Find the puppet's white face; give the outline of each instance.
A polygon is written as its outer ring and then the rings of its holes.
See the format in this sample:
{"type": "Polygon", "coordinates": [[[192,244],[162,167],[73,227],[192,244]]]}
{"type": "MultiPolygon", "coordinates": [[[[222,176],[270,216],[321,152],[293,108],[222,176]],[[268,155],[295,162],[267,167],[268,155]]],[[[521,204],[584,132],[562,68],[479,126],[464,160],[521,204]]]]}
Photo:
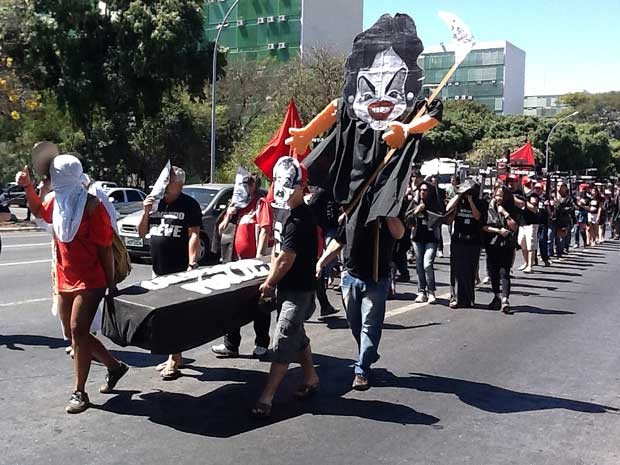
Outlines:
{"type": "Polygon", "coordinates": [[[276,208],[289,209],[288,200],[294,191],[295,185],[299,175],[298,169],[293,158],[289,157],[284,157],[279,159],[274,167],[273,174],[273,178],[274,188],[273,192],[274,196],[274,200],[273,204],[276,208]]]}
{"type": "Polygon", "coordinates": [[[370,68],[360,69],[357,79],[357,91],[353,104],[353,109],[357,117],[371,126],[375,130],[386,130],[390,123],[397,120],[407,111],[407,96],[405,90],[405,85],[409,71],[406,64],[392,47],[377,54],[370,68]]]}
{"type": "Polygon", "coordinates": [[[249,174],[247,170],[240,168],[237,172],[235,179],[235,181],[231,203],[231,204],[237,208],[245,208],[249,204],[250,198],[248,188],[248,184],[249,174]]]}

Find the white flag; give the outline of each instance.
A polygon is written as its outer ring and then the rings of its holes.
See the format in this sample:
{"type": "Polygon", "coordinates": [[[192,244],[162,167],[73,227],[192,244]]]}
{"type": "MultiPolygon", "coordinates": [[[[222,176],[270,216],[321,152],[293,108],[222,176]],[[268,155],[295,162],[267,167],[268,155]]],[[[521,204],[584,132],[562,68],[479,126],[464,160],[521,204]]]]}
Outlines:
{"type": "Polygon", "coordinates": [[[165,166],[161,172],[151,191],[150,196],[155,199],[152,209],[156,212],[158,205],[159,201],[163,198],[165,194],[165,190],[170,180],[171,166],[170,160],[168,160],[165,166]]]}
{"type": "Polygon", "coordinates": [[[443,21],[450,27],[454,41],[450,44],[455,48],[455,63],[456,65],[460,64],[475,45],[475,39],[468,27],[459,17],[452,13],[443,11],[439,11],[438,14],[443,21]]]}

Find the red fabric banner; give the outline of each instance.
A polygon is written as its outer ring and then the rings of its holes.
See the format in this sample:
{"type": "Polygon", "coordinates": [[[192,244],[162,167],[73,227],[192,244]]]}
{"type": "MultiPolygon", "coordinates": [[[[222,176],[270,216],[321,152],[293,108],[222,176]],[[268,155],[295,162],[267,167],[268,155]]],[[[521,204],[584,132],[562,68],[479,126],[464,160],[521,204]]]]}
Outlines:
{"type": "Polygon", "coordinates": [[[533,149],[530,140],[525,145],[521,147],[514,152],[510,154],[510,166],[534,166],[535,162],[533,149]]]}
{"type": "MultiPolygon", "coordinates": [[[[300,128],[302,125],[298,112],[293,99],[291,99],[283,122],[271,141],[264,147],[254,161],[255,164],[268,179],[272,180],[273,168],[278,159],[283,156],[288,156],[290,153],[290,147],[284,143],[289,136],[289,128],[300,128]]],[[[296,157],[301,162],[310,152],[309,148],[303,155],[296,157]]]]}

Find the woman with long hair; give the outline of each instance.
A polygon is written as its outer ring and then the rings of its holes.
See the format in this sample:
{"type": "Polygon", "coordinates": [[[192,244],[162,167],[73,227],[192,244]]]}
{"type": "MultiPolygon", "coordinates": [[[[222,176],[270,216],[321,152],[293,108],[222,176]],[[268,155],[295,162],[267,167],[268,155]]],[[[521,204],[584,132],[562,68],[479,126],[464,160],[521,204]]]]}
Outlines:
{"type": "Polygon", "coordinates": [[[17,175],[18,184],[25,189],[30,209],[34,215],[52,224],[56,254],[56,275],[60,318],[74,349],[75,386],[66,409],[66,413],[81,413],[91,405],[85,387],[92,359],[97,360],[105,365],[108,370],[105,383],[100,388],[100,393],[110,393],[128,369],[127,365],[115,359],[96,337],[89,332],[99,304],[107,289],[112,293],[116,292],[114,277],[114,258],[112,250],[113,230],[108,213],[103,205],[96,197],[89,195],[83,184],[84,179],[81,163],[76,157],[69,155],[58,155],[51,161],[50,175],[53,192],[42,202],[32,185],[27,167],[17,175]]]}
{"type": "Polygon", "coordinates": [[[514,211],[514,198],[507,186],[499,185],[495,188],[488,210],[486,223],[482,230],[486,232],[485,248],[487,256],[487,267],[494,295],[493,299],[489,305],[489,309],[500,310],[507,314],[512,314],[509,301],[511,287],[510,276],[510,271],[514,261],[516,240],[516,233],[518,229],[518,222],[512,218],[509,212],[514,211]]]}
{"type": "Polygon", "coordinates": [[[408,207],[405,216],[407,225],[413,228],[412,238],[416,259],[416,269],[418,280],[418,295],[414,301],[419,303],[424,302],[433,303],[437,300],[435,295],[436,289],[434,267],[434,263],[440,239],[441,215],[442,208],[437,197],[437,191],[434,185],[425,181],[418,186],[418,191],[408,207]]]}

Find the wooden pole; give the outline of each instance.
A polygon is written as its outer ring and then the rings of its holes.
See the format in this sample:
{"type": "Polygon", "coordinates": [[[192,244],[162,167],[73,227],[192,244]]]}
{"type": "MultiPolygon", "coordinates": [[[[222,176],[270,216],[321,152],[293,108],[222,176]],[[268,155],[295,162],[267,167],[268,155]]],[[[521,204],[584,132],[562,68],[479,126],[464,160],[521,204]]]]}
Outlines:
{"type": "Polygon", "coordinates": [[[380,230],[379,219],[376,219],[375,222],[374,238],[373,269],[373,280],[377,283],[379,280],[379,272],[378,268],[379,256],[379,250],[380,230]]]}

